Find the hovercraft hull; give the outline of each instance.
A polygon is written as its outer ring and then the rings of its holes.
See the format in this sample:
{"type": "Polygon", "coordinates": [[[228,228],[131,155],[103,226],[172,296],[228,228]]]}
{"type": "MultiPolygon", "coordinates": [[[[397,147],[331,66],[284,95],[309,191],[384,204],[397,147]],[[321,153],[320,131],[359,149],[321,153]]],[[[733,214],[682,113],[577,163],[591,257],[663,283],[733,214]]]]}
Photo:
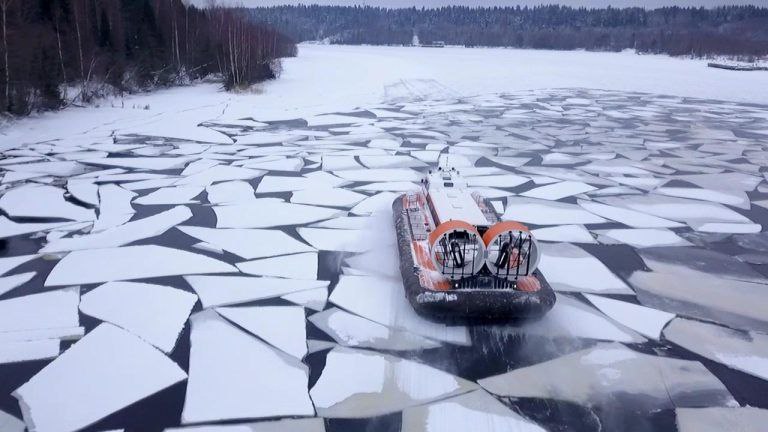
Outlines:
{"type": "Polygon", "coordinates": [[[406,207],[408,200],[407,195],[403,195],[393,201],[393,212],[400,262],[400,268],[407,298],[415,311],[425,318],[441,321],[514,321],[541,317],[553,308],[556,299],[555,293],[542,274],[537,270],[530,275],[538,280],[540,287],[537,291],[531,292],[515,289],[505,282],[491,275],[478,275],[457,285],[440,277],[421,256],[423,249],[412,226],[413,216],[406,207]]]}

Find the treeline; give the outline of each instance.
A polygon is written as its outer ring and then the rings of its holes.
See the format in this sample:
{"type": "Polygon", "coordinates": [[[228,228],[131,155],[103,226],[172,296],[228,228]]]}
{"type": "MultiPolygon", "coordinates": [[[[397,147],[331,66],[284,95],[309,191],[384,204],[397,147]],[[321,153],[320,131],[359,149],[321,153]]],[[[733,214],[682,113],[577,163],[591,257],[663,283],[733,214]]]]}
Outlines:
{"type": "Polygon", "coordinates": [[[558,6],[516,7],[485,7],[477,8],[456,6],[430,9],[391,9],[372,7],[315,6],[286,6],[250,9],[250,14],[255,21],[271,25],[299,41],[315,40],[343,44],[409,45],[416,34],[421,43],[444,42],[451,45],[509,47],[544,49],[582,49],[615,51],[630,49],[643,53],[661,53],[702,57],[712,55],[759,56],[768,54],[768,8],[749,6],[732,6],[709,9],[670,7],[648,10],[641,8],[613,8],[593,9],[558,6]]]}
{"type": "Polygon", "coordinates": [[[274,77],[279,73],[279,58],[297,54],[294,41],[266,25],[256,23],[241,12],[217,8],[202,10],[185,4],[180,0],[0,0],[0,112],[24,115],[36,109],[57,109],[69,100],[85,102],[111,91],[138,91],[164,85],[178,84],[214,73],[221,75],[227,88],[242,86],[274,77]]]}

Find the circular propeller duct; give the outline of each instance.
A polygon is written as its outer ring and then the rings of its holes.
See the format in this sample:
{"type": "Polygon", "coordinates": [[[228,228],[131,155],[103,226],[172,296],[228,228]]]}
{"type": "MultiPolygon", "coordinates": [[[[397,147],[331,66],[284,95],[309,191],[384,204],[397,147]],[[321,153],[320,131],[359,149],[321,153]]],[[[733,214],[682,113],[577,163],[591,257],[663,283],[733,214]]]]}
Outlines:
{"type": "Polygon", "coordinates": [[[509,221],[496,223],[483,234],[483,241],[487,250],[487,254],[485,263],[492,274],[497,277],[509,280],[515,280],[531,274],[537,268],[540,258],[540,251],[537,242],[527,227],[517,222],[509,221]]]}
{"type": "Polygon", "coordinates": [[[460,221],[449,221],[439,225],[429,236],[430,257],[437,270],[450,280],[458,280],[475,275],[483,268],[485,255],[485,247],[482,238],[476,228],[468,223],[460,221]]]}

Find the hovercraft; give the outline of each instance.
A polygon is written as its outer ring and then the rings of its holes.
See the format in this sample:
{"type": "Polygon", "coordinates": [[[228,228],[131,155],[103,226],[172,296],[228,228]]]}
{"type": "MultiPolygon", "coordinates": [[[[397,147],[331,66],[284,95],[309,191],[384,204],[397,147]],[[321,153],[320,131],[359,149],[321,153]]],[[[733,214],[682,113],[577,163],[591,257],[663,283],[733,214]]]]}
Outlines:
{"type": "Polygon", "coordinates": [[[401,272],[408,300],[417,313],[427,318],[443,321],[514,320],[541,317],[553,307],[556,300],[555,293],[537,267],[540,257],[538,243],[527,227],[517,222],[503,221],[487,199],[469,190],[466,182],[456,169],[441,166],[427,175],[419,189],[406,193],[393,202],[395,228],[397,233],[401,272]]]}

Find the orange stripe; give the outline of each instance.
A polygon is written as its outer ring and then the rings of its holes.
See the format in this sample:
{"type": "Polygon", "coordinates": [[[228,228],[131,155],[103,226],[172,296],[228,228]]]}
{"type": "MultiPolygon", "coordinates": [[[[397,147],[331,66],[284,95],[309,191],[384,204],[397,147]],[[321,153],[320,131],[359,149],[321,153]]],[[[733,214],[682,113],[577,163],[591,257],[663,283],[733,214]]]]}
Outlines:
{"type": "Polygon", "coordinates": [[[483,236],[483,241],[486,246],[490,246],[490,244],[493,240],[497,236],[502,233],[510,231],[516,231],[529,232],[529,228],[522,224],[518,222],[512,221],[503,221],[495,224],[486,231],[483,236]]]}

